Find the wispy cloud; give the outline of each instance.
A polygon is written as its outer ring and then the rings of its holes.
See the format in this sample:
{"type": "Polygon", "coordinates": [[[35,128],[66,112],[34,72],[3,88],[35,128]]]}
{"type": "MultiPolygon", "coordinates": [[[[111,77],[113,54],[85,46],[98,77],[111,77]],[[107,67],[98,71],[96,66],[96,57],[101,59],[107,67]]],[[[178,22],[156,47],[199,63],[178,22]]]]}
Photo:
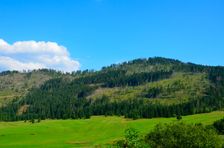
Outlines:
{"type": "Polygon", "coordinates": [[[18,71],[27,70],[31,70],[35,69],[46,68],[58,70],[66,72],[77,71],[80,67],[80,65],[78,61],[70,58],[68,50],[63,46],[59,45],[58,44],[54,42],[36,41],[18,41],[12,44],[7,43],[7,42],[2,39],[0,39],[0,69],[5,70],[20,70],[18,71]]]}

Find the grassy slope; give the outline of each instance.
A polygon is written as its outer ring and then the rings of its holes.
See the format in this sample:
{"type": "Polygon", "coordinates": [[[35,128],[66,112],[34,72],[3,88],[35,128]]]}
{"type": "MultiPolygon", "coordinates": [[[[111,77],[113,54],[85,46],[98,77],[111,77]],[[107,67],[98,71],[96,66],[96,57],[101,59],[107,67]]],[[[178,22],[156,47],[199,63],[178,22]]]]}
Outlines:
{"type": "MultiPolygon", "coordinates": [[[[133,120],[129,120],[119,117],[105,117],[92,117],[91,119],[83,120],[48,120],[33,124],[29,123],[19,122],[0,122],[0,147],[64,147],[93,147],[93,145],[101,145],[110,143],[117,139],[122,138],[124,130],[129,127],[133,127],[139,130],[143,134],[153,129],[156,124],[161,123],[177,122],[175,118],[161,118],[149,119],[133,120]]],[[[212,123],[217,120],[223,118],[224,112],[219,111],[210,113],[194,115],[183,117],[183,121],[189,123],[202,123],[207,125],[212,123]]]]}
{"type": "Polygon", "coordinates": [[[175,73],[171,78],[155,82],[133,87],[125,87],[105,88],[101,88],[97,89],[94,93],[87,97],[92,99],[101,98],[102,96],[106,96],[112,100],[121,100],[126,99],[141,98],[145,98],[147,93],[150,89],[160,89],[161,91],[156,98],[149,99],[149,101],[158,102],[166,104],[172,104],[176,103],[176,104],[185,102],[195,98],[200,98],[205,94],[206,90],[209,86],[210,85],[208,80],[206,79],[206,75],[201,73],[199,74],[191,74],[175,73]]]}
{"type": "Polygon", "coordinates": [[[0,105],[8,102],[17,97],[19,97],[23,96],[33,87],[37,87],[42,84],[46,81],[53,77],[48,74],[43,72],[38,71],[36,72],[32,72],[31,74],[27,73],[15,73],[2,76],[0,76],[0,105]]]}

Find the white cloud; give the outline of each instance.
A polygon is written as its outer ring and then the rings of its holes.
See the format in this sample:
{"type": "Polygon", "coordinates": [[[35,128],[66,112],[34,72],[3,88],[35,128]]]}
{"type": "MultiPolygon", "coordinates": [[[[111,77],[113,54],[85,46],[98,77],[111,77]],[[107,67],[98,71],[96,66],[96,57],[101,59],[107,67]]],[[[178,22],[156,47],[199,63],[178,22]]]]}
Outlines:
{"type": "Polygon", "coordinates": [[[2,39],[0,39],[0,69],[7,70],[16,70],[20,71],[25,70],[29,70],[45,68],[53,69],[62,71],[67,72],[75,71],[79,69],[80,65],[78,61],[71,59],[71,58],[68,51],[64,46],[58,45],[58,44],[54,42],[34,41],[19,41],[12,44],[7,43],[7,42],[2,39]]]}

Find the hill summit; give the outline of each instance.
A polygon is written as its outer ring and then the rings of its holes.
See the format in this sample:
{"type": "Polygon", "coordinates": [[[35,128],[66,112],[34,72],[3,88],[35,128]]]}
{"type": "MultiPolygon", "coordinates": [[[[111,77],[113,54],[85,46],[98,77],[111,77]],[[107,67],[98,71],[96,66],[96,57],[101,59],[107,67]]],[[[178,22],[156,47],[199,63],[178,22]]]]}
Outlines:
{"type": "Polygon", "coordinates": [[[207,66],[190,63],[185,63],[178,60],[170,59],[159,57],[144,59],[138,59],[105,67],[98,71],[88,70],[69,73],[63,73],[52,70],[45,69],[28,72],[7,71],[0,74],[0,100],[1,106],[0,113],[0,119],[5,121],[22,120],[37,118],[45,119],[46,118],[56,119],[79,118],[88,118],[92,115],[119,115],[134,119],[141,118],[164,117],[170,117],[180,115],[186,115],[212,111],[222,109],[224,105],[224,67],[220,66],[207,66]]]}

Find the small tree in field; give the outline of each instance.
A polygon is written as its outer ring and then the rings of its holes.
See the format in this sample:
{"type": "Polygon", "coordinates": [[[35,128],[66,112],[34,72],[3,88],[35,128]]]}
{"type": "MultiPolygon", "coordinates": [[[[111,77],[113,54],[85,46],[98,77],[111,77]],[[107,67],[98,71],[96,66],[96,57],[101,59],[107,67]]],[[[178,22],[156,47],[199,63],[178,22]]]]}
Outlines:
{"type": "Polygon", "coordinates": [[[35,119],[32,118],[30,121],[31,123],[35,123],[35,119]]]}
{"type": "Polygon", "coordinates": [[[176,119],[177,117],[177,120],[181,120],[182,118],[182,116],[181,115],[177,115],[176,119]]]}
{"type": "Polygon", "coordinates": [[[149,145],[145,143],[144,138],[142,136],[141,137],[139,133],[136,129],[132,128],[128,128],[130,129],[126,129],[125,132],[125,140],[120,140],[116,142],[116,147],[127,148],[148,148],[149,146],[149,145]]]}
{"type": "Polygon", "coordinates": [[[125,131],[125,137],[127,141],[127,145],[129,145],[131,147],[136,147],[138,144],[139,140],[140,140],[138,131],[134,130],[136,129],[130,128],[126,130],[125,131]]]}

